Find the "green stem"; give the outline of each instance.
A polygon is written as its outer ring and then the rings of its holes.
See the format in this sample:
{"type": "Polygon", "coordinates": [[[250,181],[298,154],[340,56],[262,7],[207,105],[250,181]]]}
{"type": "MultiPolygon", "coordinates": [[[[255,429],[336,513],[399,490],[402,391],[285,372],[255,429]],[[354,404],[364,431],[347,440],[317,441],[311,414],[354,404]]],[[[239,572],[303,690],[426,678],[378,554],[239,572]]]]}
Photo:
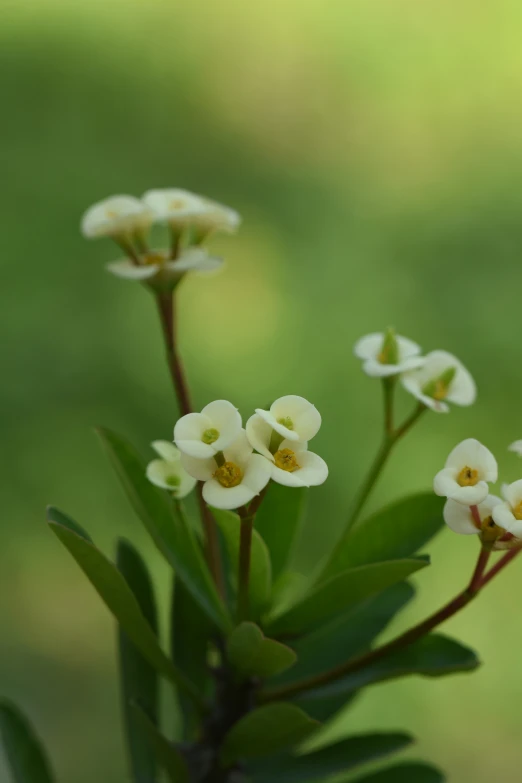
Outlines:
{"type": "Polygon", "coordinates": [[[254,519],[254,515],[250,514],[244,506],[242,509],[237,509],[241,519],[240,528],[240,544],[239,553],[238,576],[237,617],[237,622],[240,623],[248,619],[249,611],[249,588],[252,538],[254,519]]]}
{"type": "Polygon", "coordinates": [[[515,552],[521,550],[513,550],[506,555],[484,577],[484,573],[490,554],[489,550],[481,548],[477,562],[469,583],[466,588],[453,599],[428,618],[383,646],[351,659],[342,664],[327,671],[287,685],[262,691],[259,695],[259,700],[264,703],[282,699],[290,699],[303,692],[320,688],[345,677],[369,666],[387,656],[412,644],[430,632],[436,627],[454,615],[468,604],[490,580],[490,573],[494,576],[512,560],[515,552]]]}

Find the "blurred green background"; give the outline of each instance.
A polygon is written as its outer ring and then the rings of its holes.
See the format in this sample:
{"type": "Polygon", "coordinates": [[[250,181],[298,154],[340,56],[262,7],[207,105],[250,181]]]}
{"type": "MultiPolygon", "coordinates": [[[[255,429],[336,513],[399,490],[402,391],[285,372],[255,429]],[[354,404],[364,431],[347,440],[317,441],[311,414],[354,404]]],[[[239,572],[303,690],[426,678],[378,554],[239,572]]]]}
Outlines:
{"type": "MultiPolygon", "coordinates": [[[[145,451],[153,438],[169,438],[176,415],[152,301],[140,286],[110,278],[103,265],[115,256],[109,242],[85,243],[77,231],[81,213],[91,203],[115,192],[139,194],[150,187],[181,186],[228,203],[242,212],[245,222],[237,238],[216,238],[212,246],[228,259],[221,276],[186,280],[181,291],[181,342],[198,405],[219,397],[231,398],[246,415],[281,394],[298,392],[316,403],[325,422],[313,445],[331,465],[330,482],[313,493],[313,508],[295,558],[307,570],[332,545],[353,491],[377,448],[381,411],[378,384],[363,375],[351,351],[356,337],[391,324],[429,349],[444,348],[460,356],[476,377],[480,394],[475,407],[427,417],[398,449],[372,501],[373,506],[413,489],[427,488],[451,448],[463,437],[477,436],[498,454],[504,480],[519,478],[522,466],[505,446],[522,436],[520,318],[522,275],[522,6],[518,0],[283,0],[103,1],[35,0],[4,4],[0,34],[2,114],[0,137],[3,284],[0,317],[7,342],[0,395],[4,462],[0,556],[0,692],[16,699],[31,716],[48,745],[61,783],[122,783],[127,779],[119,722],[112,621],[76,566],[44,526],[44,505],[50,501],[73,514],[109,553],[118,534],[128,536],[146,550],[161,590],[167,588],[167,572],[131,512],[91,429],[98,422],[123,431],[145,451]]],[[[522,563],[515,563],[479,600],[443,628],[479,649],[484,665],[477,674],[435,681],[411,679],[368,690],[338,728],[339,732],[402,727],[420,736],[415,752],[445,767],[452,782],[520,781],[522,676],[520,672],[522,563]]],[[[468,579],[477,543],[445,531],[431,548],[434,566],[416,580],[422,594],[400,622],[401,627],[447,600],[468,579]]]]}

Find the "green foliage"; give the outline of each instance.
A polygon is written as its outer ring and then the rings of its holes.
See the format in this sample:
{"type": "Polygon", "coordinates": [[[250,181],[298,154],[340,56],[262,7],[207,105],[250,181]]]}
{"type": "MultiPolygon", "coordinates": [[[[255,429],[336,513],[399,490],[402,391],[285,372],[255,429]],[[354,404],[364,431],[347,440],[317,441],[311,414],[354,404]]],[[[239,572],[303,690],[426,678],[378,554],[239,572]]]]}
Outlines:
{"type": "Polygon", "coordinates": [[[434,766],[417,763],[404,763],[406,764],[397,765],[360,778],[354,779],[351,783],[443,783],[445,779],[444,775],[437,769],[434,766]]]}
{"type": "MultiPolygon", "coordinates": [[[[271,598],[272,575],[270,554],[266,545],[255,528],[252,537],[249,595],[249,602],[251,614],[254,620],[259,618],[263,611],[269,607],[271,598]]],[[[238,515],[229,511],[213,508],[212,513],[224,536],[230,563],[237,564],[239,553],[240,531],[240,521],[238,515]]],[[[230,579],[235,583],[237,570],[233,566],[230,579]]]]}
{"type": "Polygon", "coordinates": [[[223,630],[230,629],[230,619],[218,595],[198,542],[179,507],[171,502],[166,493],[151,484],[145,476],[146,465],[129,443],[115,433],[100,427],[97,431],[122,483],[124,489],[134,509],[163,555],[175,570],[193,596],[216,625],[223,630]]]}
{"type": "Polygon", "coordinates": [[[44,748],[26,718],[16,706],[7,700],[2,700],[0,704],[0,732],[11,772],[13,783],[53,783],[53,778],[44,748]]]}
{"type": "Polygon", "coordinates": [[[147,621],[133,592],[118,569],[98,550],[87,536],[81,534],[78,524],[68,524],[68,518],[62,513],[55,515],[55,511],[51,506],[48,510],[48,520],[51,529],[71,554],[129,638],[153,666],[166,677],[200,702],[201,697],[193,685],[172,663],[160,647],[153,630],[147,621]]]}
{"type": "Polygon", "coordinates": [[[296,655],[294,651],[285,645],[265,637],[259,627],[250,622],[244,622],[235,628],[227,641],[227,652],[229,663],[242,675],[248,677],[256,677],[264,679],[274,676],[290,668],[296,662],[296,655]]]}
{"type": "Polygon", "coordinates": [[[259,707],[247,714],[234,725],[225,737],[222,749],[222,760],[224,764],[229,764],[238,759],[255,758],[272,754],[299,743],[315,730],[320,725],[298,707],[289,703],[280,702],[259,707]]]}
{"type": "Polygon", "coordinates": [[[314,783],[335,774],[347,773],[364,764],[370,763],[404,749],[414,741],[410,735],[402,733],[377,733],[350,737],[334,744],[303,755],[281,755],[265,762],[258,762],[253,768],[254,783],[314,783]]]}
{"type": "MultiPolygon", "coordinates": [[[[144,740],[142,728],[137,723],[137,718],[132,706],[135,701],[142,706],[153,723],[157,725],[159,718],[159,686],[156,670],[136,647],[120,626],[119,631],[119,655],[122,698],[122,709],[127,741],[126,745],[130,756],[133,783],[156,783],[156,760],[149,743],[144,740]]],[[[134,595],[144,617],[156,637],[158,633],[157,611],[152,583],[146,565],[137,551],[128,541],[119,540],[117,552],[117,567],[134,595]]]]}
{"type": "Polygon", "coordinates": [[[444,501],[432,493],[420,493],[399,500],[380,510],[355,526],[338,543],[322,575],[322,580],[327,579],[351,567],[412,556],[432,538],[441,528],[443,524],[442,510],[444,501]]]}
{"type": "Polygon", "coordinates": [[[409,558],[361,566],[349,569],[315,588],[298,603],[278,617],[268,619],[267,626],[271,634],[286,633],[300,633],[323,623],[363,601],[367,598],[384,590],[388,587],[407,578],[414,573],[428,565],[428,560],[424,558],[409,558]]]}
{"type": "Polygon", "coordinates": [[[309,490],[305,488],[291,488],[272,482],[269,486],[265,497],[256,517],[256,528],[268,547],[270,554],[272,566],[272,573],[274,581],[288,568],[292,550],[301,527],[305,513],[309,490]]]}
{"type": "Polygon", "coordinates": [[[185,760],[178,750],[160,733],[154,724],[143,710],[139,706],[135,704],[133,710],[136,720],[142,731],[143,738],[148,744],[159,766],[165,770],[170,783],[190,783],[190,779],[188,769],[185,760]]]}

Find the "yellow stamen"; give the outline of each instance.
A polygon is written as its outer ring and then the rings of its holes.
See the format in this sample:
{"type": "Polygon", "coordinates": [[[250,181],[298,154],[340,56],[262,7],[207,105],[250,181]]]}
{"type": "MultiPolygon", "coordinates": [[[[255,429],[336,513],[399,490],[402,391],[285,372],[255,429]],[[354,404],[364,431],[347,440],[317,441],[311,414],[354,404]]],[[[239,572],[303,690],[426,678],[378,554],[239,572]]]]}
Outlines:
{"type": "Polygon", "coordinates": [[[513,514],[517,520],[522,520],[522,501],[520,501],[517,505],[513,507],[513,514]]]}
{"type": "Polygon", "coordinates": [[[176,210],[177,209],[181,209],[185,206],[185,202],[183,200],[179,199],[172,199],[169,203],[169,207],[172,209],[176,210]]]}
{"type": "Polygon", "coordinates": [[[213,443],[218,440],[220,434],[218,430],[214,428],[209,428],[203,432],[201,439],[204,443],[209,445],[213,443]]]}
{"type": "Polygon", "coordinates": [[[214,472],[214,477],[224,488],[231,488],[240,484],[243,478],[243,472],[237,464],[227,461],[214,472]]]}
{"type": "Polygon", "coordinates": [[[154,265],[158,264],[162,265],[165,260],[164,254],[157,252],[148,252],[143,257],[143,263],[146,265],[154,265]]]}
{"type": "Polygon", "coordinates": [[[274,462],[277,467],[288,472],[293,472],[300,468],[296,458],[295,452],[290,449],[286,448],[276,452],[274,455],[274,462]]]}
{"type": "Polygon", "coordinates": [[[290,430],[293,430],[294,426],[292,418],[288,416],[286,417],[282,417],[277,420],[279,424],[280,424],[290,430]]]}
{"type": "Polygon", "coordinates": [[[478,471],[467,466],[462,469],[458,475],[457,479],[457,483],[462,487],[469,486],[474,486],[478,483],[479,479],[478,471]]]}

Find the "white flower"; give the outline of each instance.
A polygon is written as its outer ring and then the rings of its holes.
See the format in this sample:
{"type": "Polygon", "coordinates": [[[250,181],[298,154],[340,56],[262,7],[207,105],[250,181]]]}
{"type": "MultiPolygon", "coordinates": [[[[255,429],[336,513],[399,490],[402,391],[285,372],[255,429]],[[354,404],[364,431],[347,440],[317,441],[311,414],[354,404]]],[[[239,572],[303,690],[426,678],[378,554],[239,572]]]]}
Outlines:
{"type": "Polygon", "coordinates": [[[464,406],[472,405],[476,398],[476,385],[469,372],[456,357],[445,351],[438,350],[430,353],[426,356],[424,365],[419,369],[408,372],[402,376],[402,383],[405,389],[412,394],[425,405],[438,412],[449,412],[449,407],[445,401],[464,406]]]}
{"type": "Polygon", "coordinates": [[[271,465],[262,455],[252,454],[252,448],[247,439],[245,431],[241,428],[236,439],[225,448],[220,456],[220,465],[217,458],[199,459],[182,452],[181,460],[186,471],[195,478],[204,482],[202,493],[206,503],[221,509],[235,509],[247,504],[265,488],[271,478],[271,465]]]}
{"type": "Polygon", "coordinates": [[[203,199],[203,207],[200,213],[195,216],[194,225],[202,231],[203,235],[215,231],[222,231],[226,233],[235,233],[239,227],[241,222],[241,217],[238,212],[229,207],[208,199],[203,199]]]}
{"type": "Polygon", "coordinates": [[[167,441],[159,440],[151,444],[153,448],[159,455],[162,459],[156,459],[147,464],[146,475],[150,482],[163,489],[169,490],[177,499],[182,499],[192,491],[196,484],[196,479],[189,475],[184,468],[181,462],[181,453],[173,444],[167,441]]]}
{"type": "Polygon", "coordinates": [[[302,397],[295,395],[287,395],[278,399],[271,405],[270,410],[256,409],[256,413],[274,430],[283,438],[293,441],[307,441],[313,438],[320,428],[321,422],[321,417],[314,405],[302,397]]]}
{"type": "Polygon", "coordinates": [[[508,448],[508,450],[513,452],[519,456],[522,457],[522,440],[515,440],[508,448]]]}
{"type": "Polygon", "coordinates": [[[155,189],[147,191],[143,196],[142,201],[154,215],[156,220],[182,225],[187,223],[195,216],[201,213],[204,208],[203,198],[198,195],[182,189],[155,189]]]}
{"type": "Polygon", "coordinates": [[[107,268],[111,273],[118,277],[131,280],[140,280],[151,279],[157,275],[164,281],[177,281],[186,271],[209,272],[219,269],[223,264],[223,260],[215,256],[211,256],[205,249],[197,247],[184,249],[176,260],[169,260],[169,255],[164,251],[158,249],[140,257],[140,265],[135,264],[129,259],[123,259],[108,263],[107,268]]]}
{"type": "Polygon", "coordinates": [[[81,231],[86,238],[109,237],[117,238],[130,235],[147,229],[153,221],[153,215],[147,206],[140,200],[132,196],[124,195],[117,195],[104,200],[93,205],[84,213],[81,223],[81,231]]]}
{"type": "Polygon", "coordinates": [[[433,486],[435,493],[466,505],[476,505],[482,503],[488,495],[488,482],[496,482],[498,475],[498,467],[495,458],[491,452],[476,439],[471,438],[463,441],[454,448],[446,460],[445,468],[435,475],[433,486]]]}
{"type": "Polygon", "coordinates": [[[242,419],[237,409],[229,402],[225,400],[217,400],[206,405],[200,413],[189,413],[178,420],[174,429],[174,440],[178,448],[185,454],[197,459],[213,459],[215,455],[227,449],[238,437],[242,429],[242,419]]]}
{"type": "Polygon", "coordinates": [[[355,355],[364,361],[363,370],[371,377],[384,377],[396,375],[421,366],[425,361],[420,355],[421,348],[414,342],[389,330],[383,333],[372,333],[359,339],[354,348],[355,355]]]}
{"type": "Polygon", "coordinates": [[[517,537],[522,537],[522,478],[508,485],[503,488],[504,502],[495,507],[493,511],[493,518],[496,524],[502,527],[512,534],[517,537]]]}
{"type": "MultiPolygon", "coordinates": [[[[454,532],[465,535],[474,534],[478,534],[482,532],[482,525],[479,527],[469,506],[463,504],[450,499],[447,499],[443,512],[444,521],[454,532]]],[[[491,526],[491,520],[493,509],[503,501],[500,498],[493,495],[488,495],[485,500],[477,504],[478,514],[483,525],[491,526]]]]}
{"type": "Polygon", "coordinates": [[[278,433],[275,446],[273,440],[274,428],[262,417],[257,413],[249,418],[246,425],[246,433],[251,446],[270,462],[272,479],[278,483],[292,487],[315,486],[324,483],[328,475],[328,468],[324,460],[314,453],[307,451],[308,445],[306,441],[299,441],[283,439],[278,433]],[[270,450],[271,444],[274,450],[274,454],[270,450]]]}

